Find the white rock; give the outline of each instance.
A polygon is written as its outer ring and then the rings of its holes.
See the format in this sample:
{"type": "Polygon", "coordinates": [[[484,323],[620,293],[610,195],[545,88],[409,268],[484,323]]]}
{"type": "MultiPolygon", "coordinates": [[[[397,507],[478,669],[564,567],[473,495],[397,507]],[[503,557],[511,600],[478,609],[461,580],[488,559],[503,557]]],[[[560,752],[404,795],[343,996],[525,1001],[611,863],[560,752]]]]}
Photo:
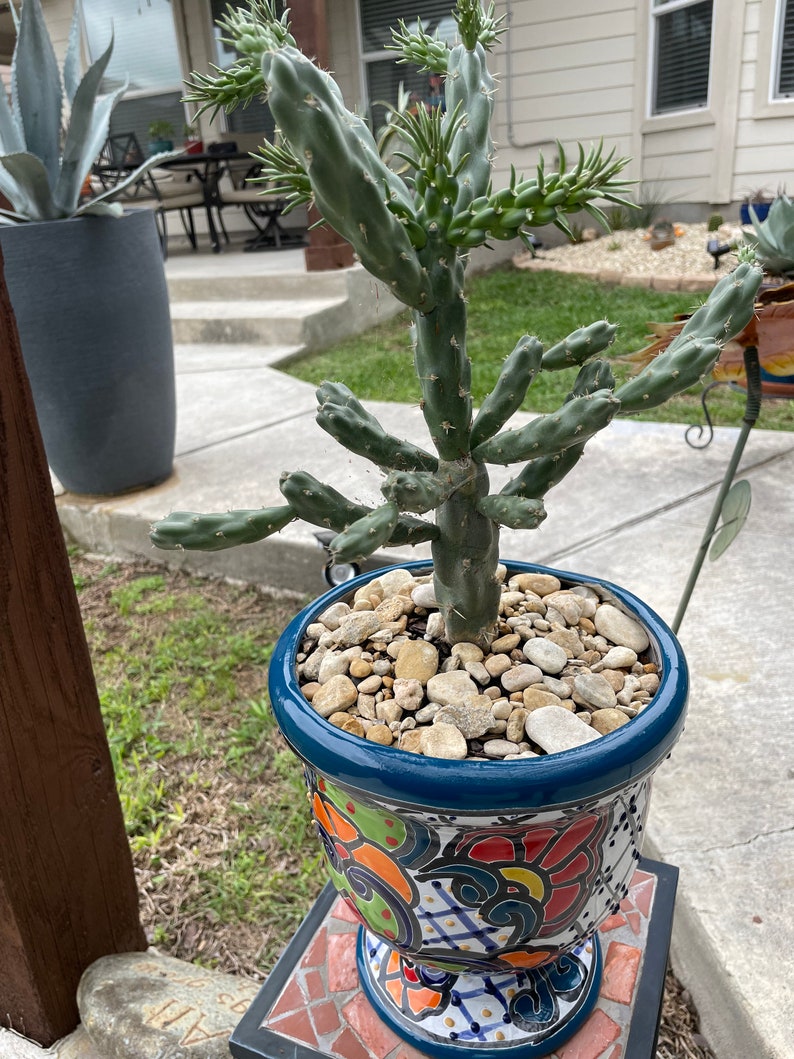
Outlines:
{"type": "Polygon", "coordinates": [[[473,739],[481,737],[493,727],[495,720],[490,704],[486,705],[477,704],[468,706],[449,705],[441,707],[435,717],[433,724],[453,724],[461,733],[465,739],[473,739]]]}
{"type": "Polygon", "coordinates": [[[332,605],[328,608],[319,616],[318,621],[328,629],[334,630],[338,628],[342,619],[350,613],[350,608],[348,604],[340,601],[332,605]]]}
{"type": "Polygon", "coordinates": [[[414,679],[399,678],[394,681],[393,688],[394,699],[402,709],[411,712],[418,710],[421,706],[424,698],[424,689],[421,681],[414,679]]]}
{"type": "Polygon", "coordinates": [[[432,582],[418,585],[411,591],[411,598],[416,606],[428,609],[434,609],[438,607],[432,582]]]}
{"type": "Polygon", "coordinates": [[[650,642],[647,632],[640,623],[616,607],[610,604],[604,604],[596,610],[594,621],[597,632],[616,645],[630,648],[639,654],[648,647],[650,642]]]}
{"type": "Polygon", "coordinates": [[[542,680],[543,674],[539,666],[526,663],[522,663],[504,672],[501,677],[502,687],[509,693],[520,691],[542,680]]]}
{"type": "Polygon", "coordinates": [[[545,673],[554,675],[562,671],[568,660],[566,652],[562,647],[543,638],[539,637],[525,643],[523,652],[530,662],[537,666],[545,673]]]}
{"type": "Polygon", "coordinates": [[[615,707],[617,701],[615,692],[604,676],[598,673],[583,673],[576,676],[574,682],[574,689],[587,704],[598,709],[606,709],[615,707]]]}
{"type": "Polygon", "coordinates": [[[441,673],[434,676],[427,682],[427,696],[430,702],[434,702],[442,705],[461,705],[472,704],[480,697],[480,690],[470,676],[464,670],[457,670],[447,673],[441,673]]]}
{"type": "Polygon", "coordinates": [[[380,619],[371,611],[355,611],[343,618],[335,634],[336,642],[343,647],[362,644],[380,629],[380,619]]]}
{"type": "Polygon", "coordinates": [[[420,744],[422,755],[462,761],[467,755],[468,751],[466,740],[455,726],[448,724],[435,724],[430,727],[421,730],[420,744]]]}
{"type": "Polygon", "coordinates": [[[549,754],[558,753],[591,742],[599,737],[597,732],[583,722],[571,712],[563,708],[555,706],[545,706],[531,712],[526,719],[526,731],[530,740],[540,746],[549,754]]]}
{"type": "Polygon", "coordinates": [[[602,663],[605,668],[614,669],[630,668],[637,660],[637,655],[635,651],[628,647],[622,646],[617,646],[610,649],[602,659],[602,663]]]}

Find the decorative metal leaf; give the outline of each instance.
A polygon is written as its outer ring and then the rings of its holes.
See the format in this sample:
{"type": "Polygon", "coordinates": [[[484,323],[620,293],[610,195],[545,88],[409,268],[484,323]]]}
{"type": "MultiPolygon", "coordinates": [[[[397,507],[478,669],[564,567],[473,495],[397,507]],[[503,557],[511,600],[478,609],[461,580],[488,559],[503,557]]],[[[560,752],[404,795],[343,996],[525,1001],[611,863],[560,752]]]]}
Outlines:
{"type": "Polygon", "coordinates": [[[751,486],[747,480],[741,480],[734,483],[726,496],[721,509],[722,525],[713,539],[709,555],[711,561],[718,559],[734,540],[744,525],[751,505],[751,486]]]}

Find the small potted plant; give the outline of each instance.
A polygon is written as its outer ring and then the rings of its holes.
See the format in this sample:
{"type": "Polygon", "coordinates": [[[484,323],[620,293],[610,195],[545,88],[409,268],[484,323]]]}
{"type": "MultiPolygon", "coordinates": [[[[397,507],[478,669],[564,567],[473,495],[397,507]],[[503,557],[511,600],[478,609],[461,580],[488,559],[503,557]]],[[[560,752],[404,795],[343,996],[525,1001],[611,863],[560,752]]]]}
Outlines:
{"type": "Polygon", "coordinates": [[[48,459],[64,487],[79,493],[112,494],[162,481],[172,470],[175,429],[173,354],[168,299],[155,215],[149,210],[125,211],[119,201],[150,167],[172,155],[155,156],[128,173],[113,188],[95,193],[87,179],[108,135],[110,115],[126,84],[98,101],[97,90],[112,53],[112,42],[80,81],[76,75],[79,65],[80,18],[75,10],[62,79],[38,0],[26,0],[22,7],[11,75],[12,107],[4,91],[0,91],[0,188],[9,206],[0,209],[0,238],[5,274],[48,459]],[[67,103],[70,118],[62,137],[63,103],[67,103]]]}
{"type": "Polygon", "coordinates": [[[173,138],[174,132],[173,125],[168,121],[160,119],[150,123],[148,128],[149,140],[148,148],[150,156],[160,153],[173,151],[173,138]]]}
{"type": "Polygon", "coordinates": [[[334,80],[302,54],[272,0],[256,0],[246,9],[229,10],[219,23],[239,58],[229,70],[194,76],[191,97],[203,109],[230,108],[266,91],[282,138],[262,151],[266,173],[294,203],[310,203],[353,246],[363,265],[413,311],[415,360],[430,443],[425,448],[388,433],[343,384],[326,382],[317,390],[319,427],[382,472],[380,501],[370,505],[351,499],[302,469],[281,475],[282,502],[273,507],[215,514],[176,512],[154,525],[151,539],[158,547],[214,550],[262,540],[299,517],[334,534],[330,547],[337,562],[359,561],[382,547],[430,543],[432,561],[367,574],[315,601],[286,630],[270,663],[271,702],[285,737],[305,763],[311,804],[331,878],[362,923],[357,960],[362,983],[382,1018],[426,1054],[546,1055],[577,1029],[596,1000],[601,963],[596,931],[624,897],[639,854],[651,775],[682,731],[687,669],[673,635],[637,598],[597,579],[499,559],[499,526],[532,529],[545,517],[544,494],[580,461],[587,440],[617,416],[653,407],[710,372],[723,344],[749,320],[761,274],[749,257],[715,289],[661,358],[621,387],[600,355],[613,341],[615,326],[600,319],[546,348],[530,334],[519,337],[492,392],[474,413],[466,341],[465,275],[470,249],[553,223],[569,233],[567,215],[583,208],[607,228],[598,200],[624,203],[623,159],[584,148],[569,168],[561,145],[559,166],[492,188],[494,86],[486,56],[499,34],[498,20],[476,0],[459,0],[454,10],[460,41],[453,46],[400,22],[393,44],[401,59],[445,78],[446,106],[398,113],[400,175],[383,162],[367,125],[345,106],[334,80]],[[574,366],[580,370],[560,410],[511,430],[508,424],[537,374],[574,366]],[[514,469],[506,485],[491,489],[489,463],[514,469]],[[626,700],[624,676],[644,699],[626,700]],[[613,707],[618,682],[627,707],[613,707]]]}
{"type": "Polygon", "coordinates": [[[740,207],[740,221],[742,225],[747,226],[765,219],[774,200],[774,197],[765,186],[748,190],[740,207]]]}
{"type": "Polygon", "coordinates": [[[187,154],[199,154],[203,152],[204,146],[197,125],[190,123],[185,123],[183,127],[183,146],[187,154]]]}

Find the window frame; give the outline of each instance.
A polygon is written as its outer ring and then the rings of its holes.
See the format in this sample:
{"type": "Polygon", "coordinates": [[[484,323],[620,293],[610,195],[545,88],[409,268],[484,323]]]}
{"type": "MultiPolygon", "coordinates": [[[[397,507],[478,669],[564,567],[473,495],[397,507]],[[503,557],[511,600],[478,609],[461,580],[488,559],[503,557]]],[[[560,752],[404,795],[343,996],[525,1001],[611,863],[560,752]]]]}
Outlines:
{"type": "Polygon", "coordinates": [[[775,96],[775,88],[779,66],[780,28],[782,24],[786,0],[761,0],[758,31],[758,40],[756,60],[753,115],[753,119],[794,117],[794,96],[775,96]]]}
{"type": "Polygon", "coordinates": [[[714,87],[715,23],[716,12],[714,0],[710,0],[712,9],[712,17],[708,64],[708,84],[705,101],[698,105],[688,105],[675,109],[666,109],[658,112],[654,109],[658,86],[657,44],[660,24],[662,18],[677,11],[693,7],[705,0],[651,0],[649,7],[649,24],[647,66],[648,74],[646,100],[646,118],[654,123],[667,120],[672,122],[671,127],[679,127],[683,124],[692,125],[704,124],[710,120],[711,104],[714,87]]]}

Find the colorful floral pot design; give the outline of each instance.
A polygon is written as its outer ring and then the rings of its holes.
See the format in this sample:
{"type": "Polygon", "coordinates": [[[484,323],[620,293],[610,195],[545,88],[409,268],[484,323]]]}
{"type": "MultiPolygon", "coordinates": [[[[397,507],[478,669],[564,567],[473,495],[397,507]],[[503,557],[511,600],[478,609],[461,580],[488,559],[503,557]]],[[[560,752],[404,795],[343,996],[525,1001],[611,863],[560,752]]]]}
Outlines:
{"type": "MultiPolygon", "coordinates": [[[[652,703],[627,725],[593,743],[559,754],[519,761],[450,761],[423,757],[371,743],[336,728],[316,714],[300,692],[294,661],[304,629],[327,607],[373,577],[371,573],[328,592],[296,618],[282,636],[270,664],[270,694],[277,720],[288,742],[304,762],[312,809],[332,881],[361,921],[358,955],[361,984],[383,1020],[421,1051],[441,1057],[462,1050],[480,1059],[500,1053],[521,1059],[546,1055],[577,1030],[597,1000],[602,961],[595,932],[624,898],[639,857],[652,773],[670,751],[683,728],[687,691],[687,669],[675,637],[652,611],[626,591],[592,578],[647,627],[662,683],[652,703]]],[[[583,578],[514,562],[509,571],[542,570],[572,584],[583,578]]]]}

